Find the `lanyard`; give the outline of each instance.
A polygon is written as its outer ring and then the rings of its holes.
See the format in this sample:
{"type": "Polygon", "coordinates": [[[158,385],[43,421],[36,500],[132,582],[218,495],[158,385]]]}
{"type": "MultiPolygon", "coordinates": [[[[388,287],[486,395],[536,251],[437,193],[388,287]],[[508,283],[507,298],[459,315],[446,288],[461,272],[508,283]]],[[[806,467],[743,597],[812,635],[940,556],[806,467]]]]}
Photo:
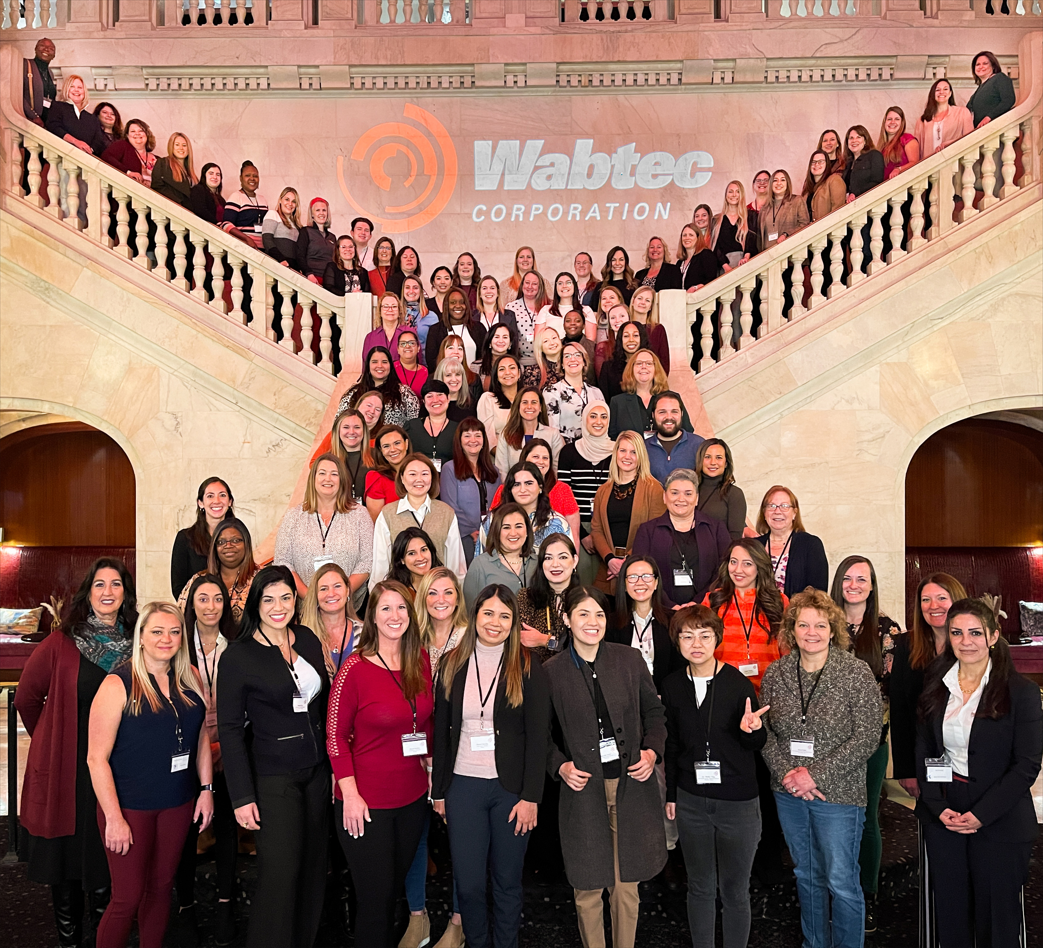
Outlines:
{"type": "Polygon", "coordinates": [[[594,663],[583,661],[590,672],[590,677],[585,676],[585,680],[593,701],[595,713],[598,719],[599,735],[602,740],[605,740],[603,721],[601,714],[601,709],[603,704],[607,710],[607,704],[604,699],[594,664],[594,663]]]}
{"type": "MultiPolygon", "coordinates": [[[[390,675],[402,694],[404,698],[406,697],[402,683],[395,675],[378,651],[377,656],[381,663],[388,671],[390,675]]],[[[410,699],[406,698],[407,702],[411,708],[413,720],[413,734],[417,734],[417,703],[415,698],[410,699]]]]}
{"type": "MultiPolygon", "coordinates": [[[[688,566],[685,554],[681,547],[677,541],[677,531],[671,527],[671,540],[674,548],[677,552],[681,560],[682,570],[687,573],[692,580],[694,586],[694,573],[688,566]]],[[[693,518],[693,525],[687,532],[689,536],[694,532],[695,522],[693,518]]]]}
{"type": "Polygon", "coordinates": [[[318,512],[316,512],[316,518],[321,535],[323,552],[325,552],[327,539],[336,516],[336,509],[324,531],[321,518],[318,512]]]}
{"type": "Polygon", "coordinates": [[[741,605],[738,599],[737,593],[733,593],[733,600],[738,613],[745,637],[747,658],[750,658],[750,643],[752,631],[754,624],[754,613],[756,609],[756,599],[751,612],[750,622],[748,626],[742,612],[741,605]]]}
{"type": "MultiPolygon", "coordinates": [[[[716,691],[713,686],[719,666],[718,661],[714,658],[714,671],[710,681],[707,684],[707,691],[710,700],[706,725],[705,730],[706,743],[705,744],[705,760],[710,761],[710,747],[709,738],[712,725],[712,718],[715,695],[716,691]]],[[[691,673],[690,666],[687,670],[687,674],[693,685],[693,693],[694,691],[694,678],[691,673]]]]}
{"type": "MultiPolygon", "coordinates": [[[[777,582],[779,576],[779,569],[782,565],[784,559],[792,541],[793,533],[791,532],[784,546],[777,559],[773,564],[773,575],[777,582]]],[[[770,555],[770,547],[771,541],[770,534],[766,546],[770,555]]]]}
{"type": "Polygon", "coordinates": [[[480,664],[477,654],[474,654],[475,675],[480,703],[480,727],[484,728],[484,708],[497,685],[504,661],[504,653],[501,651],[500,659],[493,680],[483,697],[480,673],[480,664]]]}
{"type": "Polygon", "coordinates": [[[183,753],[184,747],[184,743],[179,714],[176,707],[170,698],[162,694],[157,683],[157,691],[167,702],[174,714],[175,718],[175,732],[178,744],[178,754],[183,753]]]}
{"type": "MultiPolygon", "coordinates": [[[[802,671],[799,658],[798,656],[797,667],[797,678],[801,704],[801,713],[802,735],[806,729],[806,717],[815,692],[821,679],[825,666],[819,670],[806,702],[805,703],[802,681],[802,671]]],[[[826,661],[828,663],[829,656],[828,651],[826,661]]]]}
{"type": "MultiPolygon", "coordinates": [[[[298,677],[293,665],[283,654],[281,648],[274,645],[268,638],[262,628],[258,627],[257,631],[269,646],[276,649],[280,657],[288,669],[296,687],[296,694],[303,695],[298,677]]],[[[289,642],[287,637],[287,644],[289,648],[289,642]]]]}
{"type": "Polygon", "coordinates": [[[632,615],[632,623],[634,630],[637,635],[640,646],[644,647],[644,637],[651,627],[654,620],[654,614],[650,612],[649,616],[642,629],[638,629],[637,620],[636,615],[632,615]]]}
{"type": "Polygon", "coordinates": [[[399,365],[402,375],[402,380],[408,388],[413,389],[413,384],[419,372],[419,366],[409,375],[409,370],[399,361],[399,365]]]}
{"type": "Polygon", "coordinates": [[[207,682],[208,693],[212,699],[213,694],[214,678],[216,675],[217,653],[217,647],[215,642],[213,665],[213,669],[208,665],[205,653],[202,646],[202,641],[196,628],[195,634],[198,656],[203,666],[207,682]]]}
{"type": "Polygon", "coordinates": [[[362,452],[345,452],[345,464],[349,477],[352,495],[352,499],[361,499],[361,495],[356,496],[356,481],[359,472],[362,466],[362,452]],[[351,453],[356,453],[358,457],[354,469],[347,458],[351,453]]]}
{"type": "Polygon", "coordinates": [[[473,475],[478,488],[480,500],[480,514],[484,517],[488,511],[488,505],[487,488],[486,483],[483,478],[473,475]]]}

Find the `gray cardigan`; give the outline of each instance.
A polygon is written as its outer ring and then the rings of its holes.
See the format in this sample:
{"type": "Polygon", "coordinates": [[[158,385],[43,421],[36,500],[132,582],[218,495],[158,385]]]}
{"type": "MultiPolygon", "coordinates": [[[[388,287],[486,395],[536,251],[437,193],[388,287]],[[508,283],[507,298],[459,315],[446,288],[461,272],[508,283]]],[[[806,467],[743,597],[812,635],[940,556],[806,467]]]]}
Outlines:
{"type": "MultiPolygon", "coordinates": [[[[476,554],[467,570],[463,586],[464,597],[468,610],[472,609],[476,598],[486,586],[497,583],[506,585],[517,594],[522,585],[518,576],[500,558],[499,553],[486,553],[476,554]]],[[[536,556],[533,554],[523,562],[522,573],[527,585],[536,570],[536,556]]]]}
{"type": "MultiPolygon", "coordinates": [[[[768,734],[762,754],[772,773],[772,789],[783,792],[781,780],[792,768],[806,766],[827,802],[865,807],[867,803],[866,782],[866,762],[879,747],[883,716],[880,692],[869,665],[847,652],[833,646],[808,709],[806,736],[814,736],[814,758],[790,756],[790,739],[802,737],[801,708],[797,678],[799,650],[795,650],[771,664],[764,675],[760,695],[761,706],[771,705],[765,718],[768,734]]],[[[814,677],[802,672],[805,701],[814,685],[814,677]]]]}

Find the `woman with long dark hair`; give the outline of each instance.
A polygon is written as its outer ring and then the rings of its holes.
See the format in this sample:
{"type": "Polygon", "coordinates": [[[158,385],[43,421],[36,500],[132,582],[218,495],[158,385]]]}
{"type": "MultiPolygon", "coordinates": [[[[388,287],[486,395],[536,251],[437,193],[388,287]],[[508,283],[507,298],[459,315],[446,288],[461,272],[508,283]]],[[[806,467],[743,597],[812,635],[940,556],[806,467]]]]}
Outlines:
{"type": "Polygon", "coordinates": [[[207,162],[202,167],[198,182],[193,185],[189,193],[188,210],[205,221],[219,227],[223,219],[225,200],[222,193],[223,173],[219,165],[213,162],[207,162]]]}
{"type": "Polygon", "coordinates": [[[880,150],[885,162],[884,171],[885,179],[890,179],[918,162],[920,157],[919,144],[913,134],[907,131],[905,112],[898,106],[890,106],[885,113],[878,139],[880,150]]]}
{"type": "Polygon", "coordinates": [[[420,583],[430,570],[442,566],[435,543],[421,527],[411,526],[401,531],[396,537],[391,550],[390,565],[386,578],[395,581],[407,589],[413,602],[420,583]]]}
{"type": "MultiPolygon", "coordinates": [[[[534,536],[534,544],[538,547],[546,537],[555,532],[563,533],[571,539],[572,530],[565,517],[553,510],[542,473],[533,462],[523,461],[513,466],[507,473],[503,487],[503,496],[506,501],[517,503],[524,509],[531,522],[534,536]]],[[[483,551],[487,525],[483,524],[475,554],[483,551]]]]}
{"type": "Polygon", "coordinates": [[[942,78],[935,81],[931,86],[923,113],[917,121],[914,132],[915,137],[919,145],[921,160],[931,156],[974,130],[974,122],[971,112],[964,106],[957,105],[951,83],[948,79],[942,78]]]}
{"type": "Polygon", "coordinates": [[[944,651],[929,667],[919,707],[916,753],[920,795],[916,810],[924,828],[927,851],[935,876],[934,894],[939,942],[949,948],[977,945],[1011,948],[1021,946],[1022,887],[1028,883],[1030,854],[1039,831],[1030,791],[1043,759],[1043,722],[1038,685],[1017,674],[994,612],[982,600],[962,599],[952,604],[946,622],[948,635],[944,651]]]}
{"type": "Polygon", "coordinates": [[[459,424],[453,437],[453,457],[451,463],[444,465],[440,473],[440,498],[453,509],[457,517],[467,563],[472,562],[482,520],[488,513],[494,496],[501,483],[501,478],[490,456],[485,428],[477,418],[465,418],[459,424]]]}
{"type": "Polygon", "coordinates": [[[393,948],[395,907],[426,822],[432,738],[433,690],[429,663],[424,652],[408,589],[391,579],[377,584],[371,592],[359,644],[343,665],[335,680],[330,705],[327,748],[335,779],[335,825],[358,893],[355,942],[374,948],[393,948]]]}
{"type": "Polygon", "coordinates": [[[405,430],[397,425],[385,425],[379,428],[372,454],[372,469],[367,473],[365,491],[366,507],[374,522],[385,505],[396,503],[399,498],[397,483],[398,473],[407,457],[412,451],[408,435],[405,430]]]}
{"type": "Polygon", "coordinates": [[[698,507],[705,515],[725,523],[733,540],[741,538],[746,525],[747,505],[745,495],[735,482],[734,465],[731,452],[726,442],[718,438],[711,438],[703,441],[697,449],[695,469],[699,479],[699,494],[698,507]]]}
{"type": "Polygon", "coordinates": [[[600,295],[606,288],[612,287],[617,291],[623,303],[629,306],[631,297],[638,284],[631,266],[628,253],[623,246],[615,246],[610,249],[606,255],[606,260],[601,272],[601,281],[595,297],[594,308],[599,309],[600,295]]]}
{"type": "Polygon", "coordinates": [[[262,568],[253,579],[238,635],[222,657],[221,684],[218,694],[218,727],[228,788],[238,825],[254,832],[258,857],[258,881],[250,915],[247,943],[251,948],[277,944],[311,947],[318,929],[324,897],[329,816],[330,772],[325,753],[326,717],[329,689],[322,646],[314,632],[295,621],[297,601],[294,578],[288,567],[275,565],[262,568]]]}
{"type": "Polygon", "coordinates": [[[375,345],[368,351],[360,378],[347,392],[338,406],[338,411],[356,407],[363,396],[372,391],[379,392],[385,402],[381,420],[384,425],[403,425],[409,420],[419,416],[420,404],[416,394],[407,386],[401,382],[394,370],[394,362],[387,346],[375,345]]]}
{"type": "Polygon", "coordinates": [[[375,243],[372,249],[372,255],[373,268],[367,271],[372,294],[381,296],[387,289],[393,263],[397,253],[394,242],[388,236],[382,236],[375,243]]]}
{"type": "Polygon", "coordinates": [[[133,630],[138,619],[134,578],[120,559],[105,557],[94,562],[73,597],[62,625],[34,649],[22,671],[14,704],[31,739],[23,783],[20,812],[19,859],[26,862],[29,881],[50,885],[59,946],[77,948],[82,940],[85,896],[89,904],[90,937],[109,899],[109,872],[97,819],[97,803],[87,764],[89,711],[94,698],[106,675],[131,656],[133,630]]]}
{"type": "Polygon", "coordinates": [[[224,479],[214,476],[203,481],[197,491],[196,518],[192,526],[179,530],[175,538],[171,556],[171,594],[176,598],[193,575],[206,569],[213,531],[220,522],[234,516],[234,499],[230,487],[224,479]]]}
{"type": "MultiPolygon", "coordinates": [[[[477,417],[485,426],[489,441],[490,451],[495,451],[502,431],[507,422],[513,404],[518,394],[522,371],[520,357],[511,353],[506,353],[497,357],[493,363],[488,390],[481,394],[477,403],[477,417]]],[[[499,333],[495,329],[490,336],[494,341],[499,333]]]]}
{"type": "Polygon", "coordinates": [[[472,606],[480,591],[491,583],[506,585],[516,593],[530,582],[537,568],[531,523],[524,509],[514,501],[495,507],[488,525],[484,551],[477,551],[468,569],[462,588],[468,607],[472,606]]]}
{"type": "Polygon", "coordinates": [[[579,560],[572,540],[564,535],[555,533],[547,536],[538,547],[537,568],[530,583],[518,592],[518,608],[521,624],[522,644],[533,651],[541,663],[568,645],[568,627],[564,620],[564,599],[569,590],[580,585],[578,573],[579,560]]]}
{"type": "MultiPolygon", "coordinates": [[[[544,479],[543,490],[549,499],[552,510],[569,524],[570,534],[573,538],[580,536],[580,519],[578,503],[569,484],[557,476],[555,465],[550,444],[542,438],[533,438],[523,447],[518,463],[531,462],[537,467],[544,479]]],[[[493,509],[503,502],[503,486],[499,486],[491,502],[493,509]]]]}
{"type": "Polygon", "coordinates": [[[640,349],[649,349],[648,332],[645,325],[627,318],[615,329],[610,325],[614,340],[610,357],[602,363],[598,378],[598,386],[607,404],[611,404],[612,398],[623,393],[623,376],[630,358],[640,349]]]}

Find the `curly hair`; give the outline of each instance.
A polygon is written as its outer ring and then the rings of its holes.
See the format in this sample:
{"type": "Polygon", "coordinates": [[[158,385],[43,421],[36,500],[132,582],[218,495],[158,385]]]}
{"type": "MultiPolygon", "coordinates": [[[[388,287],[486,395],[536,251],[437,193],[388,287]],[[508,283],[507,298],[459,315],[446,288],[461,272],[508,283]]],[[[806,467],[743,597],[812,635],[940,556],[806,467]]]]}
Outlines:
{"type": "Polygon", "coordinates": [[[828,593],[809,587],[793,596],[784,614],[778,640],[780,651],[784,653],[795,650],[797,646],[794,629],[801,610],[812,609],[827,617],[830,627],[831,645],[847,651],[850,644],[845,613],[833,600],[828,593]]]}

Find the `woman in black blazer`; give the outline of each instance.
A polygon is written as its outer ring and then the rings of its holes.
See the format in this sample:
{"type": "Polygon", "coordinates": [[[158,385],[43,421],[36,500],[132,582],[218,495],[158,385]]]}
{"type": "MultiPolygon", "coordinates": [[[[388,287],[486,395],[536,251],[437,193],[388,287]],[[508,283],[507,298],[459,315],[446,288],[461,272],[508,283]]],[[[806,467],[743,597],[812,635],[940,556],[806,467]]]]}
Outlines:
{"type": "Polygon", "coordinates": [[[473,316],[466,293],[458,288],[453,288],[447,293],[443,307],[444,311],[439,320],[428,332],[424,354],[426,367],[433,374],[437,366],[439,349],[446,338],[452,334],[469,337],[474,346],[476,361],[483,348],[486,335],[485,327],[473,316]]]}
{"type": "Polygon", "coordinates": [[[1038,830],[1030,789],[1039,773],[1043,756],[1043,717],[1038,686],[1017,674],[994,612],[980,600],[963,599],[953,604],[947,615],[948,643],[928,670],[921,700],[916,752],[920,797],[915,810],[924,827],[927,852],[939,881],[934,890],[940,944],[947,948],[968,948],[975,944],[1003,948],[1020,946],[1020,890],[1028,879],[1030,853],[1038,830]]]}
{"type": "Polygon", "coordinates": [[[789,598],[809,586],[824,591],[829,591],[829,573],[828,562],[822,541],[819,537],[806,532],[800,515],[799,504],[793,491],[783,485],[769,487],[762,500],[756,526],[761,535],[756,538],[767,550],[771,559],[774,576],[779,589],[789,598]]]}
{"type": "Polygon", "coordinates": [[[239,635],[222,656],[217,706],[218,726],[227,786],[238,824],[255,833],[258,856],[258,884],[251,910],[246,944],[252,948],[274,945],[312,946],[318,930],[324,897],[331,802],[331,770],[326,751],[326,720],[330,686],[321,643],[311,630],[294,622],[296,599],[294,577],[286,566],[266,566],[255,575],[244,608],[239,635]]]}
{"type": "Polygon", "coordinates": [[[457,646],[443,658],[435,691],[435,726],[432,781],[433,807],[447,822],[456,885],[466,944],[475,948],[516,945],[523,904],[522,871],[530,831],[537,823],[537,810],[543,793],[551,703],[548,679],[541,665],[521,646],[519,613],[513,591],[501,584],[487,585],[477,597],[466,631],[457,646]],[[496,883],[491,936],[487,906],[487,875],[491,867],[496,883]]]}

